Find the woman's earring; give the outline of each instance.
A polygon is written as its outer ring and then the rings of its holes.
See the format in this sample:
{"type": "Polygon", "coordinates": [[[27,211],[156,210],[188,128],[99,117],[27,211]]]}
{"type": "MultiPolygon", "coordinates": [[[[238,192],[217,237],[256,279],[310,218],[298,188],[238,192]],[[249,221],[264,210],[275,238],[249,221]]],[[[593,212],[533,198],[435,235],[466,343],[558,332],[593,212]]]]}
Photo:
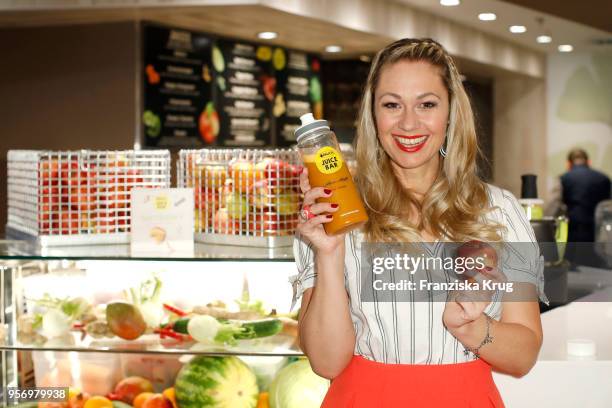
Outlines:
{"type": "Polygon", "coordinates": [[[440,148],[439,151],[440,155],[444,158],[447,157],[448,152],[447,151],[445,147],[449,146],[448,145],[448,126],[450,125],[450,121],[448,121],[447,124],[447,133],[445,136],[445,140],[443,144],[440,148]]]}
{"type": "Polygon", "coordinates": [[[447,146],[448,137],[446,137],[445,140],[444,144],[440,147],[439,152],[440,154],[443,158],[447,157],[447,149],[446,151],[445,146],[447,146]]]}

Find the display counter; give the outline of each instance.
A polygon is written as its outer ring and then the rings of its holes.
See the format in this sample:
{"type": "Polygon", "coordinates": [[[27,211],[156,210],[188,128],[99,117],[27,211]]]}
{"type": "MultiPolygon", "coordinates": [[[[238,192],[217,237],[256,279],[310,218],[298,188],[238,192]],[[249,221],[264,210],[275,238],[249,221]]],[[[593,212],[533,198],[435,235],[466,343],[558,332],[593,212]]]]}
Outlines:
{"type": "MultiPolygon", "coordinates": [[[[592,408],[609,408],[612,403],[612,301],[612,285],[543,314],[542,321],[544,340],[537,363],[527,375],[519,379],[498,373],[494,373],[494,378],[507,407],[539,407],[572,408],[582,406],[592,408]]],[[[586,270],[584,277],[574,273],[570,281],[574,283],[573,287],[582,287],[585,291],[587,282],[602,284],[607,281],[612,281],[612,271],[602,271],[586,270]]]]}
{"type": "MultiPolygon", "coordinates": [[[[291,247],[261,248],[196,244],[194,257],[131,257],[127,245],[41,248],[24,241],[0,241],[0,353],[2,360],[2,388],[0,406],[14,406],[9,387],[62,387],[72,398],[110,404],[114,407],[203,407],[205,401],[214,401],[213,406],[275,407],[267,401],[303,400],[307,407],[319,406],[330,382],[315,375],[299,347],[296,310],[290,310],[291,292],[288,278],[296,272],[291,247]],[[147,399],[157,399],[163,405],[141,405],[135,398],[142,394],[147,399]]],[[[32,401],[18,407],[82,407],[75,403],[47,404],[32,401]]]]}

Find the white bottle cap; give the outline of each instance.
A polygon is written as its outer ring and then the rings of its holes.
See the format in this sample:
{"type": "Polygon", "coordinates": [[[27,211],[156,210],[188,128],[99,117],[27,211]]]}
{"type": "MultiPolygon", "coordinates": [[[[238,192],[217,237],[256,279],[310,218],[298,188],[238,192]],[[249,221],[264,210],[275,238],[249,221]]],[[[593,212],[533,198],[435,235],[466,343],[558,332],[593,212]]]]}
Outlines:
{"type": "Polygon", "coordinates": [[[301,126],[295,130],[296,141],[299,143],[300,139],[316,130],[321,129],[325,129],[329,130],[329,123],[325,120],[315,120],[315,119],[312,113],[306,113],[300,117],[301,122],[301,126]]]}
{"type": "Polygon", "coordinates": [[[300,117],[301,125],[303,126],[311,123],[315,121],[313,114],[314,113],[306,113],[300,117]]]}

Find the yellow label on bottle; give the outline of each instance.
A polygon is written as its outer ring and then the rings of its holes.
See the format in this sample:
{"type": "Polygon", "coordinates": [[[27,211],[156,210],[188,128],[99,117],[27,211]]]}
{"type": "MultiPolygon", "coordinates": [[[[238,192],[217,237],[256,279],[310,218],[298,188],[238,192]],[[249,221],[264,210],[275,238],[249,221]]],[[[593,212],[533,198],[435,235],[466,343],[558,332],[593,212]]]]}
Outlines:
{"type": "Polygon", "coordinates": [[[318,150],[315,156],[315,163],[317,168],[321,173],[326,174],[332,174],[340,170],[343,164],[342,157],[334,148],[329,146],[325,146],[318,150]]]}

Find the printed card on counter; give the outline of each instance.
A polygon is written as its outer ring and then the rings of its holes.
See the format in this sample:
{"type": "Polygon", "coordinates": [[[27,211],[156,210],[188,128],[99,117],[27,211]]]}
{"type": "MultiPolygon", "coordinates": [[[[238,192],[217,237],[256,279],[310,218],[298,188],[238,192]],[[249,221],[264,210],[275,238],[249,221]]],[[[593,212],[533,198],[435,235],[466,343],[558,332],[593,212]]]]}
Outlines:
{"type": "Polygon", "coordinates": [[[131,195],[131,256],[140,256],[191,257],[194,252],[194,194],[192,188],[166,188],[156,189],[134,188],[131,195]]]}

